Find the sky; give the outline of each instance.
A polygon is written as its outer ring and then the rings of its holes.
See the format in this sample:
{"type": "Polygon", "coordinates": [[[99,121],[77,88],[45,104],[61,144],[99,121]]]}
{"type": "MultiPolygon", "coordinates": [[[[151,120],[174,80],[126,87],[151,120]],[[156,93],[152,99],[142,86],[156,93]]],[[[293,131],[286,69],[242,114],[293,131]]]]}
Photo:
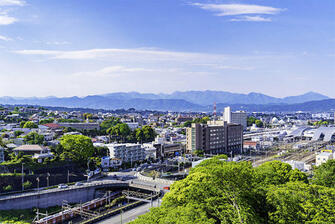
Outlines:
{"type": "Polygon", "coordinates": [[[297,95],[313,91],[335,98],[335,0],[132,0],[0,0],[0,96],[40,97],[51,96],[83,96],[116,92],[171,93],[175,91],[202,90],[228,91],[238,93],[258,92],[277,97],[297,95]]]}

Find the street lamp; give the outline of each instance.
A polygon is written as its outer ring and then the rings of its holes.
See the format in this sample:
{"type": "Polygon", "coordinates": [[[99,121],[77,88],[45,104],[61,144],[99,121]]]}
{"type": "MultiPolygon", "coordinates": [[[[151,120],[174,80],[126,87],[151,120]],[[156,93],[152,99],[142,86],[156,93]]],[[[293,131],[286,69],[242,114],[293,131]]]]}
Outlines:
{"type": "Polygon", "coordinates": [[[47,175],[46,179],[47,177],[47,187],[49,187],[49,181],[50,173],[48,171],[47,175]]]}
{"type": "Polygon", "coordinates": [[[24,163],[22,163],[21,177],[22,185],[22,191],[24,191],[24,163]]]}
{"type": "Polygon", "coordinates": [[[37,189],[38,187],[38,194],[40,189],[39,188],[40,179],[39,177],[36,178],[38,185],[37,189]]]}

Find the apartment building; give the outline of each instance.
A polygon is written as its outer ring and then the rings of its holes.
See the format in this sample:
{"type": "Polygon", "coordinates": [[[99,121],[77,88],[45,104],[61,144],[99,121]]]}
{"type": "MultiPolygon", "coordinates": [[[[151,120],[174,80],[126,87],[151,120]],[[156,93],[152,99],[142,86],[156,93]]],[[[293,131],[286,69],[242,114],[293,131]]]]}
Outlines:
{"type": "Polygon", "coordinates": [[[239,124],[236,124],[224,122],[221,124],[214,121],[207,124],[192,124],[192,127],[187,129],[186,145],[186,149],[187,153],[191,153],[197,150],[203,150],[205,154],[220,154],[233,152],[234,153],[243,153],[243,126],[239,124]]]}
{"type": "Polygon", "coordinates": [[[127,143],[123,144],[109,144],[105,145],[107,146],[109,150],[110,156],[112,158],[120,159],[123,162],[131,162],[142,161],[144,160],[146,156],[145,151],[141,144],[138,144],[127,143]]]}

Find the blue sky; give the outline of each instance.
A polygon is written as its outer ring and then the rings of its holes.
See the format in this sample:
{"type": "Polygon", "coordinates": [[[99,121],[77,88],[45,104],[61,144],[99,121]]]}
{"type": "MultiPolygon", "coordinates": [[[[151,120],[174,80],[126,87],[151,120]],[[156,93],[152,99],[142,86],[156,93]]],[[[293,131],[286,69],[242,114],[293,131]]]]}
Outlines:
{"type": "Polygon", "coordinates": [[[301,94],[310,91],[316,91],[335,98],[335,0],[192,0],[19,0],[0,0],[0,96],[82,96],[120,91],[159,92],[169,93],[174,91],[197,90],[218,90],[242,93],[259,92],[279,97],[301,94]]]}

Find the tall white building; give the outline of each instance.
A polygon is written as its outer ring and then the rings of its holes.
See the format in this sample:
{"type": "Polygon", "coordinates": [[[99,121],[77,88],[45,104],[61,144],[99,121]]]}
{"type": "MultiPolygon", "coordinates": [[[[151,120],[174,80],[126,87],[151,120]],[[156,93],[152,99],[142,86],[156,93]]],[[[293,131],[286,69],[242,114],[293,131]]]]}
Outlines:
{"type": "Polygon", "coordinates": [[[106,146],[108,147],[111,159],[112,158],[120,159],[123,162],[131,162],[142,161],[144,160],[146,156],[145,151],[141,144],[136,144],[127,143],[123,144],[107,144],[106,146]]]}
{"type": "Polygon", "coordinates": [[[229,107],[225,107],[224,109],[223,118],[227,123],[231,123],[240,124],[244,127],[242,128],[245,129],[247,128],[247,113],[245,111],[241,111],[231,112],[231,108],[229,107]]]}

